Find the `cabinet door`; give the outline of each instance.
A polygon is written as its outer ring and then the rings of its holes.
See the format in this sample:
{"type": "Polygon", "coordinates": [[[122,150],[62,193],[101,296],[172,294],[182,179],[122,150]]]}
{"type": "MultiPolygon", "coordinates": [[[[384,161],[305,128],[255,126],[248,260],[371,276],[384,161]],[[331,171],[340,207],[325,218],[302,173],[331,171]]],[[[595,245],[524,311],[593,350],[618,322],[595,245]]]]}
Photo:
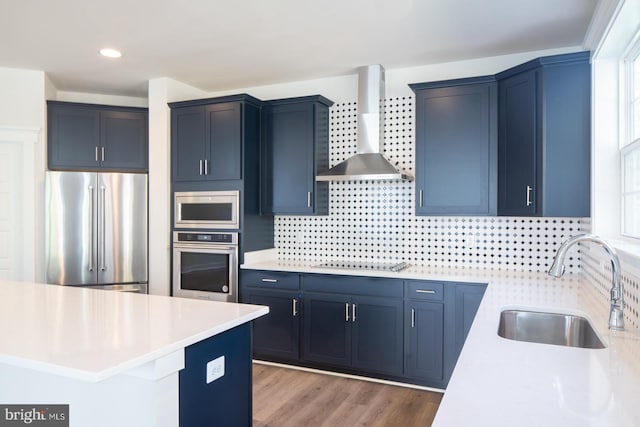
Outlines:
{"type": "Polygon", "coordinates": [[[279,359],[286,359],[297,360],[299,356],[300,299],[297,292],[288,292],[265,290],[249,290],[242,302],[268,306],[270,310],[268,314],[253,321],[253,336],[254,354],[275,357],[279,359]]]}
{"type": "Polygon", "coordinates": [[[96,169],[99,165],[100,114],[97,110],[76,107],[48,105],[48,160],[49,168],[53,170],[77,170],[96,169]]]}
{"type": "Polygon", "coordinates": [[[496,214],[497,146],[497,92],[496,82],[419,90],[416,93],[416,215],[456,214],[487,215],[496,214]]]}
{"type": "Polygon", "coordinates": [[[405,317],[406,332],[405,343],[405,374],[410,377],[433,380],[441,380],[443,376],[444,348],[443,336],[444,320],[444,307],[442,303],[410,300],[406,302],[405,317]]]}
{"type": "Polygon", "coordinates": [[[543,66],[541,80],[544,116],[543,139],[544,143],[543,156],[544,186],[542,197],[542,206],[538,209],[545,216],[590,217],[591,173],[591,69],[588,56],[584,60],[573,63],[543,66]]]}
{"type": "Polygon", "coordinates": [[[172,176],[174,181],[194,181],[204,179],[205,141],[204,137],[205,131],[205,116],[204,107],[197,106],[193,107],[176,108],[171,111],[172,120],[171,124],[172,142],[172,176]]]}
{"type": "Polygon", "coordinates": [[[533,70],[504,79],[499,82],[499,119],[498,152],[498,215],[537,215],[536,203],[537,197],[537,143],[539,134],[538,127],[537,71],[533,70]]]}
{"type": "Polygon", "coordinates": [[[454,301],[455,311],[455,358],[456,360],[462,348],[470,329],[476,314],[485,291],[487,287],[480,285],[470,285],[456,284],[454,301]]]}
{"type": "Polygon", "coordinates": [[[288,214],[310,214],[314,212],[314,186],[315,182],[314,153],[314,105],[310,103],[296,103],[292,104],[270,106],[266,108],[263,121],[265,138],[265,155],[266,169],[269,173],[265,197],[265,213],[288,214]]]}
{"type": "Polygon", "coordinates": [[[350,366],[351,354],[350,348],[351,338],[351,302],[348,296],[340,295],[305,292],[303,304],[303,322],[304,326],[303,343],[303,358],[308,361],[340,366],[350,366]]]}
{"type": "Polygon", "coordinates": [[[394,299],[375,297],[358,296],[353,298],[351,314],[352,326],[352,368],[365,371],[386,373],[393,375],[402,375],[403,367],[403,303],[401,299],[394,299]]]}
{"type": "Polygon", "coordinates": [[[100,164],[103,169],[114,170],[143,171],[148,170],[147,161],[147,114],[131,112],[100,112],[101,130],[100,164]]]}
{"type": "Polygon", "coordinates": [[[241,117],[241,102],[230,102],[210,105],[206,107],[206,129],[205,138],[207,145],[205,172],[206,178],[212,180],[234,180],[241,179],[241,150],[242,146],[241,117]]]}

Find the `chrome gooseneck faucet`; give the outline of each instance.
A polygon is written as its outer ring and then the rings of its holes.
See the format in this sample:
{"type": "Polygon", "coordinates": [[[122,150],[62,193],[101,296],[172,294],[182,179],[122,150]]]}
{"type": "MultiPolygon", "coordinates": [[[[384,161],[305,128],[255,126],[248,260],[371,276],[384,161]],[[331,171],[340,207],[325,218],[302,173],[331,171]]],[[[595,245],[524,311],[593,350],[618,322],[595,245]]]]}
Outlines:
{"type": "Polygon", "coordinates": [[[624,306],[623,293],[623,285],[620,277],[621,271],[619,259],[615,249],[602,239],[597,236],[589,234],[581,234],[570,238],[561,244],[557,252],[553,262],[548,272],[549,275],[556,277],[561,277],[564,273],[565,268],[564,263],[564,259],[570,247],[577,243],[584,242],[591,242],[596,243],[602,246],[608,254],[611,261],[613,277],[612,281],[609,323],[609,328],[613,330],[624,330],[624,323],[623,310],[624,306]]]}

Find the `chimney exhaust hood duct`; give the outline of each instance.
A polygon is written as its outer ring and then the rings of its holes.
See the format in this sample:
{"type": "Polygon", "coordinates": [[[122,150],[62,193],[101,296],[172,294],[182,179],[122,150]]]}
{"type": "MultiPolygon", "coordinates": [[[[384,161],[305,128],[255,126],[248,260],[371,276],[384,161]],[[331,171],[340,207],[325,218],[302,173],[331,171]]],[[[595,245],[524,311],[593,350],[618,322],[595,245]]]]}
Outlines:
{"type": "Polygon", "coordinates": [[[358,110],[357,125],[357,147],[356,154],[326,171],[319,173],[316,177],[316,181],[378,180],[409,180],[413,178],[400,172],[383,157],[384,125],[383,102],[385,89],[384,68],[380,65],[371,65],[358,68],[358,95],[357,106],[358,110]]]}

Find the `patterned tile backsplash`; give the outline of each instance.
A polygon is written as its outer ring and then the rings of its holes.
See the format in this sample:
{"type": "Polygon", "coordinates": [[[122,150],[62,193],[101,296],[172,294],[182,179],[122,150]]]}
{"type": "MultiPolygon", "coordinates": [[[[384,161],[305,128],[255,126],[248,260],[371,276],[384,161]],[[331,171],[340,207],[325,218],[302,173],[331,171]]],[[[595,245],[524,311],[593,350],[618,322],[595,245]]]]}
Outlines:
{"type": "MultiPolygon", "coordinates": [[[[581,269],[590,282],[599,292],[607,302],[610,298],[610,292],[612,284],[612,269],[610,261],[605,251],[596,245],[581,245],[581,269]]],[[[623,258],[621,265],[622,272],[621,276],[624,292],[625,310],[624,308],[625,320],[627,327],[640,328],[640,270],[636,267],[625,263],[623,258]]],[[[584,232],[591,232],[591,223],[588,218],[583,221],[584,232]]]]}
{"type": "MultiPolygon", "coordinates": [[[[324,261],[330,260],[403,261],[430,265],[517,271],[543,271],[547,269],[560,242],[571,236],[582,232],[582,218],[462,217],[424,217],[414,215],[414,182],[347,181],[330,183],[330,214],[326,216],[276,216],[275,222],[276,246],[279,258],[287,260],[324,261]]],[[[414,97],[399,97],[385,100],[385,123],[384,156],[404,172],[414,176],[414,97]]],[[[334,104],[330,111],[330,163],[333,165],[356,153],[356,102],[334,104]]],[[[570,273],[579,269],[579,259],[574,255],[569,257],[567,268],[570,273]]]]}

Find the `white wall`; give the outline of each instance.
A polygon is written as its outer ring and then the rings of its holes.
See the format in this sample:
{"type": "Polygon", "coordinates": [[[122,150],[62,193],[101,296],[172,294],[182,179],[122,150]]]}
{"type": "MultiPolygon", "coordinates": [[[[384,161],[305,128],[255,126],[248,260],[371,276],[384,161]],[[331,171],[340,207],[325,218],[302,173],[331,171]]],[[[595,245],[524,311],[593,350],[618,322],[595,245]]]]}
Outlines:
{"type": "MultiPolygon", "coordinates": [[[[580,46],[573,46],[564,48],[529,52],[461,61],[398,69],[385,69],[386,96],[411,96],[412,92],[407,84],[495,74],[537,57],[574,52],[582,50],[580,46]]],[[[262,86],[257,86],[209,93],[206,97],[213,97],[241,93],[247,93],[260,99],[265,100],[320,94],[337,103],[357,100],[357,75],[351,75],[262,86]]]]}
{"type": "Polygon", "coordinates": [[[111,95],[90,93],[86,93],[63,91],[57,91],[54,98],[46,98],[49,100],[97,104],[134,107],[141,107],[146,108],[148,105],[148,99],[146,98],[111,95]]]}
{"type": "Polygon", "coordinates": [[[45,136],[44,131],[46,119],[45,108],[45,94],[46,78],[44,72],[38,71],[0,68],[0,126],[3,132],[3,139],[0,143],[13,146],[12,152],[21,158],[17,171],[18,175],[11,183],[9,203],[0,205],[0,216],[11,210],[11,205],[22,204],[22,211],[19,217],[13,216],[9,225],[11,231],[20,236],[20,243],[13,239],[14,247],[9,248],[9,255],[14,257],[13,264],[22,266],[13,270],[12,277],[18,280],[42,280],[44,276],[44,220],[42,214],[44,206],[44,178],[45,136]]]}
{"type": "Polygon", "coordinates": [[[171,228],[170,217],[170,110],[167,103],[182,100],[207,97],[206,93],[192,87],[168,78],[157,78],[149,81],[149,97],[148,101],[149,111],[149,292],[158,295],[169,295],[170,289],[170,232],[171,228]]]}

